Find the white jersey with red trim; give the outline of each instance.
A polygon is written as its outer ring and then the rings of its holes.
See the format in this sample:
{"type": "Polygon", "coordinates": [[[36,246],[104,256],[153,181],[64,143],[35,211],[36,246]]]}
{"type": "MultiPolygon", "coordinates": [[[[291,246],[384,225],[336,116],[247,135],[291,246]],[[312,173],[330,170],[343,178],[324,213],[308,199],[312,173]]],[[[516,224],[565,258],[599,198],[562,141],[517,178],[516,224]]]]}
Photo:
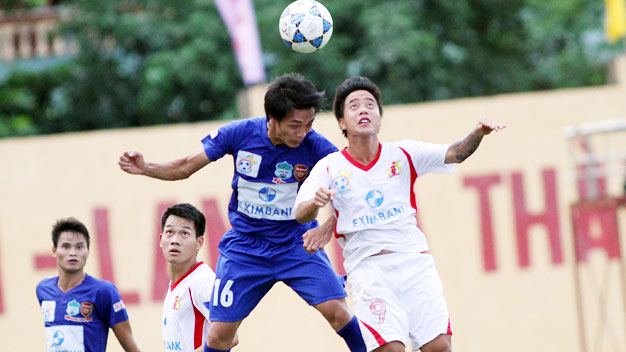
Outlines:
{"type": "Polygon", "coordinates": [[[209,306],[215,274],[211,268],[202,262],[201,261],[175,283],[170,282],[167,294],[164,302],[162,318],[162,334],[164,345],[166,351],[193,351],[204,344],[209,325],[209,306]]]}
{"type": "Polygon", "coordinates": [[[335,198],[331,203],[337,214],[336,236],[339,243],[343,248],[344,266],[348,274],[364,258],[385,250],[397,252],[421,252],[429,249],[425,236],[417,226],[415,216],[417,209],[415,194],[413,188],[415,180],[428,172],[443,173],[452,173],[455,164],[445,164],[445,156],[449,146],[408,140],[380,144],[378,156],[368,165],[363,165],[350,157],[346,150],[330,154],[318,162],[300,189],[296,202],[296,207],[303,202],[313,199],[318,188],[325,187],[335,191],[335,198]]]}

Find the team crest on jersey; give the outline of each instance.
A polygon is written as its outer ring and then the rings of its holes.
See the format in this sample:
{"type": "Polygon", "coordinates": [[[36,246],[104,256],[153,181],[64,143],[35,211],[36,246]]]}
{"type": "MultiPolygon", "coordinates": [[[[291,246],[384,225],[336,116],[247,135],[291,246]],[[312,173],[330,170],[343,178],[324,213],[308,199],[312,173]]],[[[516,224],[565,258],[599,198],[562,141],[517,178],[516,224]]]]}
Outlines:
{"type": "Polygon", "coordinates": [[[294,175],[295,178],[300,182],[304,180],[307,176],[309,172],[309,167],[306,166],[301,164],[295,164],[294,175]]]}
{"type": "Polygon", "coordinates": [[[244,175],[252,177],[257,177],[258,175],[259,168],[262,157],[256,154],[243,151],[239,151],[237,155],[236,163],[235,164],[237,172],[244,175]]]}
{"type": "Polygon", "coordinates": [[[85,317],[88,317],[93,311],[93,304],[89,302],[82,302],[80,305],[80,310],[81,314],[85,317]]]}
{"type": "Polygon", "coordinates": [[[68,301],[66,308],[66,314],[64,317],[65,320],[76,322],[82,322],[80,323],[88,322],[92,321],[93,317],[77,317],[78,313],[82,313],[82,309],[81,305],[78,301],[74,300],[73,300],[69,302],[68,301]]]}
{"type": "Polygon", "coordinates": [[[290,178],[292,176],[293,172],[293,166],[288,163],[285,160],[284,162],[278,163],[276,166],[275,173],[274,173],[276,177],[282,180],[286,180],[290,178]]]}
{"type": "Polygon", "coordinates": [[[352,173],[350,173],[344,170],[341,170],[341,172],[333,178],[333,182],[332,186],[336,193],[341,194],[347,192],[351,190],[350,181],[349,179],[352,173]]]}
{"type": "Polygon", "coordinates": [[[181,301],[182,297],[178,296],[176,296],[174,300],[174,302],[171,308],[173,310],[179,310],[181,307],[181,301]]]}
{"type": "Polygon", "coordinates": [[[80,310],[80,304],[75,300],[71,300],[73,301],[68,302],[66,308],[66,313],[70,316],[74,316],[78,314],[80,310]]]}
{"type": "Polygon", "coordinates": [[[400,175],[402,169],[400,165],[400,161],[399,160],[397,161],[392,162],[390,168],[386,171],[388,171],[388,177],[390,178],[400,175]]]}
{"type": "Polygon", "coordinates": [[[48,301],[44,300],[43,302],[42,300],[41,306],[44,322],[50,322],[54,321],[55,315],[56,301],[48,301]]]}

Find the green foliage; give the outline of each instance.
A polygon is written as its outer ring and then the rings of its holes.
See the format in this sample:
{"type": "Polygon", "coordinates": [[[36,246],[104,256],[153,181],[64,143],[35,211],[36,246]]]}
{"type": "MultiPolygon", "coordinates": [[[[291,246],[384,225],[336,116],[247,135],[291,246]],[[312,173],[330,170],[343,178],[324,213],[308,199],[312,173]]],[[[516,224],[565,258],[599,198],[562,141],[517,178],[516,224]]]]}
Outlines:
{"type": "MultiPolygon", "coordinates": [[[[603,84],[606,80],[606,66],[620,48],[605,43],[603,29],[603,0],[420,0],[323,0],[335,20],[333,37],[325,48],[313,54],[302,54],[291,51],[281,40],[278,31],[279,16],[291,0],[254,0],[268,81],[286,72],[299,72],[312,81],[332,99],[335,87],[349,76],[367,75],[382,88],[384,104],[402,103],[603,84]]],[[[236,117],[236,94],[243,86],[227,30],[212,0],[74,0],[70,18],[59,30],[76,42],[81,49],[69,64],[36,74],[17,72],[0,85],[0,137],[18,135],[183,122],[236,117]]]]}

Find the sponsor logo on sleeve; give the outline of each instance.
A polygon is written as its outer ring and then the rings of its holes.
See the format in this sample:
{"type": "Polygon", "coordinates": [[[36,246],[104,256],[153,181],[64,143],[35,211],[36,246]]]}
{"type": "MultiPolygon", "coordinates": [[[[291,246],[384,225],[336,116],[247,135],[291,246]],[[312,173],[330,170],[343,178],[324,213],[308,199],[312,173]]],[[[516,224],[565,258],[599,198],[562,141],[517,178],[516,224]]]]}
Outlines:
{"type": "Polygon", "coordinates": [[[126,308],[123,301],[121,299],[120,301],[113,304],[113,308],[116,313],[126,308]]]}

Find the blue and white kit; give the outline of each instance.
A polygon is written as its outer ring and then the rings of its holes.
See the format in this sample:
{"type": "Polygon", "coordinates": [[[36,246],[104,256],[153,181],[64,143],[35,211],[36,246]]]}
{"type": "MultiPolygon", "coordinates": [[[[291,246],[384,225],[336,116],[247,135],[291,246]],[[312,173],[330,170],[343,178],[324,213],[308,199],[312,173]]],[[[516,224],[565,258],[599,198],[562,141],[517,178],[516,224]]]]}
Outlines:
{"type": "Polygon", "coordinates": [[[211,161],[215,161],[227,154],[233,155],[234,169],[232,183],[233,192],[229,203],[228,214],[232,229],[225,234],[219,245],[220,254],[216,270],[216,277],[211,305],[211,321],[238,321],[246,317],[269,290],[278,281],[282,281],[293,289],[311,306],[336,298],[344,298],[346,294],[325,253],[321,250],[311,255],[302,248],[302,235],[308,230],[317,226],[316,222],[305,224],[296,223],[293,208],[298,189],[314,165],[325,156],[337,150],[335,146],[312,129],[298,147],[274,146],[268,137],[267,117],[234,121],[213,132],[202,140],[206,154],[211,161]]]}
{"type": "Polygon", "coordinates": [[[61,291],[57,284],[58,277],[44,279],[37,285],[36,292],[43,316],[46,334],[46,351],[105,352],[109,329],[121,322],[127,321],[128,317],[125,306],[117,289],[111,282],[97,279],[86,274],[82,283],[66,292],[61,291]]]}

